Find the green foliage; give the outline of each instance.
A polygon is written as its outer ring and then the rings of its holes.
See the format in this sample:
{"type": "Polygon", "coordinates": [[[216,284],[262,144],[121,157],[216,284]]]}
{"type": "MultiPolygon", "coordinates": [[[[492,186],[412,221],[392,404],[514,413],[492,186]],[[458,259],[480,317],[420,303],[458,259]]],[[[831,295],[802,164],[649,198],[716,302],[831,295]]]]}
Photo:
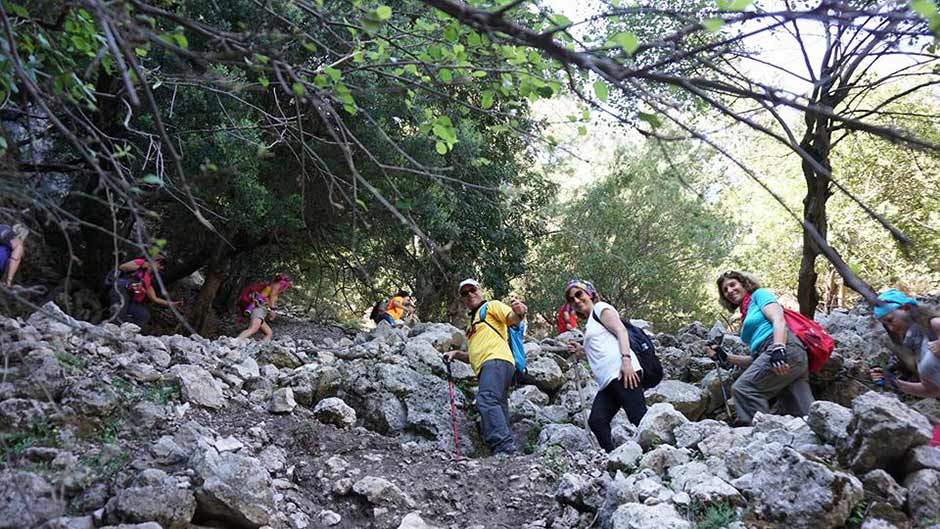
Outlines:
{"type": "Polygon", "coordinates": [[[697,505],[692,506],[691,511],[693,519],[696,521],[696,529],[723,529],[738,519],[738,515],[733,505],[726,503],[721,503],[705,507],[697,505]]]}
{"type": "Polygon", "coordinates": [[[855,505],[849,517],[846,521],[845,527],[849,529],[855,529],[861,527],[868,513],[870,506],[869,501],[863,500],[855,505]]]}
{"type": "Polygon", "coordinates": [[[81,461],[83,465],[87,466],[93,470],[102,478],[107,478],[112,476],[122,469],[130,461],[130,455],[122,451],[115,454],[105,453],[100,453],[96,455],[83,458],[81,461]]]}
{"type": "Polygon", "coordinates": [[[552,473],[557,477],[559,477],[569,470],[571,466],[571,462],[567,456],[566,450],[559,446],[553,445],[547,448],[542,454],[540,458],[540,463],[542,467],[552,473]]]}
{"type": "MultiPolygon", "coordinates": [[[[844,195],[838,193],[831,201],[831,238],[840,248],[846,261],[877,288],[899,287],[918,292],[932,290],[940,281],[940,236],[940,197],[936,192],[940,179],[940,157],[912,150],[897,148],[863,135],[852,135],[844,140],[832,162],[836,176],[867,204],[895,225],[914,242],[908,253],[892,241],[885,231],[844,195]]],[[[936,112],[936,100],[928,96],[890,108],[900,114],[929,115],[936,112]]],[[[940,129],[930,120],[917,120],[899,117],[907,128],[911,128],[928,141],[940,141],[940,129]]]]}
{"type": "Polygon", "coordinates": [[[87,366],[87,362],[82,358],[72,354],[64,350],[59,350],[54,353],[57,359],[65,368],[67,370],[73,373],[77,373],[83,371],[87,366]]]}
{"type": "Polygon", "coordinates": [[[654,148],[633,153],[621,152],[616,159],[611,174],[587,188],[583,194],[564,207],[559,216],[560,229],[535,249],[535,260],[543,263],[526,280],[526,298],[530,307],[554,322],[554,310],[563,303],[562,288],[573,276],[591,280],[604,298],[632,317],[652,320],[660,330],[672,329],[693,319],[706,318],[711,305],[705,287],[713,271],[730,249],[733,227],[720,212],[683,187],[678,178],[694,181],[695,164],[670,166],[661,159],[660,151],[654,148]]]}
{"type": "Polygon", "coordinates": [[[34,446],[53,447],[58,446],[58,428],[52,421],[45,417],[40,416],[29,421],[29,425],[24,429],[8,433],[0,434],[0,447],[1,451],[0,458],[6,459],[13,455],[19,454],[34,446]]]}

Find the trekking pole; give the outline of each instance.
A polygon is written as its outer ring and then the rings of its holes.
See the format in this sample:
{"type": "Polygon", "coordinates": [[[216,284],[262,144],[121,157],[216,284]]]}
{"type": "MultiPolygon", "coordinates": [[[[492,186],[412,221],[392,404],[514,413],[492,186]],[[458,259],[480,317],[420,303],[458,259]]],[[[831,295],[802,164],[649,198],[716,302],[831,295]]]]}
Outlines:
{"type": "Polygon", "coordinates": [[[577,352],[575,355],[575,364],[574,369],[575,373],[575,377],[580,406],[580,412],[586,433],[593,447],[597,450],[598,446],[597,442],[589,427],[588,418],[586,414],[586,408],[584,398],[582,391],[582,385],[580,371],[580,363],[577,359],[577,352]]]}
{"type": "Polygon", "coordinates": [[[707,344],[715,353],[715,356],[711,359],[715,365],[717,378],[718,378],[724,406],[729,424],[732,417],[730,407],[728,403],[728,399],[721,372],[722,368],[722,363],[727,363],[727,356],[723,348],[724,334],[720,333],[711,338],[707,344]]]}
{"type": "Polygon", "coordinates": [[[732,417],[725,388],[723,382],[723,378],[721,374],[721,367],[717,360],[712,360],[715,364],[717,377],[719,381],[721,394],[723,399],[724,406],[729,423],[732,417]]]}
{"type": "Polygon", "coordinates": [[[458,431],[456,413],[454,390],[454,382],[453,380],[450,362],[445,360],[445,363],[448,381],[452,420],[453,431],[455,447],[455,453],[456,457],[460,458],[458,431]]]}

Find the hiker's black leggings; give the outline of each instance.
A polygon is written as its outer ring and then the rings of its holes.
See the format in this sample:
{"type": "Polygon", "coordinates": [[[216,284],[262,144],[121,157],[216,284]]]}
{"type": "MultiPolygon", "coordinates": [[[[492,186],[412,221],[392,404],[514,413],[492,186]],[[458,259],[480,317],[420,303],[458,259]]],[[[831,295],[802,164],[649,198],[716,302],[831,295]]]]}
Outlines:
{"type": "Polygon", "coordinates": [[[611,436],[611,422],[619,409],[623,409],[631,423],[637,426],[646,412],[645,396],[642,387],[635,389],[625,389],[622,379],[618,379],[611,382],[595,396],[589,418],[589,425],[600,445],[606,452],[610,452],[615,448],[611,436]]]}

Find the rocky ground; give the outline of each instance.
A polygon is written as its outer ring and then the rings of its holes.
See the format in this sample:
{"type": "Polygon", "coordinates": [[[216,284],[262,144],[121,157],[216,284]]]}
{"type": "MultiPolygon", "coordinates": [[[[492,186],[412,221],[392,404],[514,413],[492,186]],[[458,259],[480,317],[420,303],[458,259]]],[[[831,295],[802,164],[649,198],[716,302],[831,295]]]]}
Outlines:
{"type": "MultiPolygon", "coordinates": [[[[654,335],[668,378],[646,394],[651,409],[637,429],[618,416],[614,433],[620,447],[609,456],[598,451],[583,427],[583,413],[596,391],[585,365],[567,359],[562,337],[529,341],[529,377],[510,397],[514,432],[526,456],[484,457],[472,404],[474,376],[467,365],[455,364],[458,447],[462,457],[456,457],[448,385],[439,352],[464,344],[463,332],[447,324],[421,324],[408,331],[383,326],[357,335],[290,322],[279,328],[276,342],[239,346],[231,340],[141,335],[135,326],[93,325],[71,319],[50,303],[25,320],[0,318],[0,344],[4,359],[0,380],[0,529],[132,527],[143,529],[361,527],[390,528],[742,528],[929,527],[940,523],[940,449],[928,447],[936,401],[909,402],[872,390],[864,381],[869,364],[885,361],[888,345],[876,322],[861,308],[829,315],[825,322],[838,344],[833,360],[813,382],[818,400],[807,419],[761,414],[749,428],[730,428],[722,394],[737,376],[700,357],[706,336],[722,331],[695,323],[673,335],[654,335]]],[[[725,343],[738,350],[741,342],[729,334],[725,343]]]]}

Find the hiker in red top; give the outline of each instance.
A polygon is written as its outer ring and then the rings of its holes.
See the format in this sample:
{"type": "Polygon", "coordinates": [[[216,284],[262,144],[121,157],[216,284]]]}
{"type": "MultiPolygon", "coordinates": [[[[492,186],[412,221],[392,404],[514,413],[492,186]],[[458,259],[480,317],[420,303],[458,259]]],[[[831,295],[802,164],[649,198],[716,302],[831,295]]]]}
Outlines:
{"type": "MultiPolygon", "coordinates": [[[[738,424],[749,425],[757,412],[770,413],[769,400],[776,398],[781,402],[789,414],[796,416],[806,416],[814,399],[808,381],[810,365],[807,349],[789,326],[782,307],[771,292],[760,287],[759,283],[748,275],[737,271],[724,272],[718,279],[717,283],[721,305],[730,311],[741,309],[742,317],[740,337],[748,347],[750,356],[727,354],[727,362],[746,369],[732,386],[738,424]]],[[[717,353],[712,348],[706,348],[706,354],[714,359],[717,353]]]]}
{"type": "MultiPolygon", "coordinates": [[[[160,298],[154,290],[152,275],[153,269],[150,261],[144,258],[137,258],[119,265],[117,274],[112,273],[106,283],[109,288],[109,298],[111,305],[112,321],[119,323],[127,322],[134,323],[142,328],[149,322],[150,313],[143,304],[146,299],[157,305],[178,307],[182,305],[182,301],[173,302],[160,298]]],[[[167,256],[161,254],[154,257],[152,261],[158,271],[162,271],[167,256]]]]}
{"type": "Polygon", "coordinates": [[[264,335],[263,341],[270,341],[273,336],[273,332],[267,321],[275,319],[279,295],[292,285],[292,280],[284,274],[277,274],[270,283],[258,283],[252,284],[243,289],[237,303],[237,309],[240,314],[247,315],[250,319],[249,326],[236,338],[240,341],[245,340],[261,330],[264,335]]]}
{"type": "Polygon", "coordinates": [[[559,309],[556,316],[557,330],[557,334],[561,334],[573,330],[577,329],[577,317],[570,303],[564,303],[559,309]]]}

